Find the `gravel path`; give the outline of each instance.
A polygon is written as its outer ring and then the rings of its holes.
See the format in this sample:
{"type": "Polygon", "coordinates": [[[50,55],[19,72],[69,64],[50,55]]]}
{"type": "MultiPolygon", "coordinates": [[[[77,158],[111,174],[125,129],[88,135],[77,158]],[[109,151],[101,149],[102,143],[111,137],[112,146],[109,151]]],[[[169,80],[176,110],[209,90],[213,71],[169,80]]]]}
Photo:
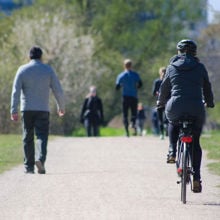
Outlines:
{"type": "Polygon", "coordinates": [[[46,165],[47,175],[31,174],[24,174],[22,165],[0,175],[0,220],[119,220],[147,220],[156,219],[170,220],[174,219],[207,220],[220,220],[220,188],[216,186],[220,184],[220,178],[209,173],[206,168],[207,162],[205,155],[203,157],[202,169],[203,191],[201,194],[195,194],[189,191],[187,195],[187,204],[183,205],[180,201],[180,186],[175,183],[178,180],[175,169],[175,165],[165,163],[168,143],[168,140],[160,140],[156,137],[132,137],[128,138],[124,137],[106,138],[65,138],[59,137],[49,142],[48,151],[48,157],[46,165]]]}

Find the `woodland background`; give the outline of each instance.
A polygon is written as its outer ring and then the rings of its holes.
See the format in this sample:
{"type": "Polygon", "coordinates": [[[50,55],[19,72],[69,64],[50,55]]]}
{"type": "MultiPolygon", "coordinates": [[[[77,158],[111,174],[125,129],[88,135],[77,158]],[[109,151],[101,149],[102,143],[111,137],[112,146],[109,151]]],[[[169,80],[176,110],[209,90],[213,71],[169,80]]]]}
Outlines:
{"type": "MultiPolygon", "coordinates": [[[[62,83],[66,98],[66,115],[61,119],[57,117],[55,100],[51,98],[51,133],[69,135],[81,126],[79,119],[80,112],[83,101],[88,92],[90,85],[96,85],[98,89],[98,94],[102,99],[104,106],[105,121],[106,125],[114,118],[121,115],[120,92],[115,91],[115,78],[123,69],[122,63],[125,58],[131,58],[134,62],[134,69],[140,74],[143,81],[143,87],[139,93],[139,99],[149,111],[155,104],[155,100],[152,96],[152,84],[154,79],[158,77],[159,68],[168,64],[170,57],[176,54],[176,44],[180,39],[192,37],[190,29],[192,25],[204,19],[204,7],[199,0],[182,0],[178,1],[150,0],[56,0],[51,1],[37,0],[32,4],[16,10],[10,15],[0,14],[0,126],[0,133],[20,133],[20,127],[10,120],[10,99],[13,80],[18,67],[27,62],[29,49],[34,45],[40,45],[44,51],[44,61],[53,67],[62,83]]],[[[198,57],[207,66],[215,97],[216,108],[208,110],[207,128],[214,129],[219,127],[220,97],[220,61],[220,16],[216,14],[216,23],[208,25],[193,36],[193,40],[198,43],[198,57]]]]}

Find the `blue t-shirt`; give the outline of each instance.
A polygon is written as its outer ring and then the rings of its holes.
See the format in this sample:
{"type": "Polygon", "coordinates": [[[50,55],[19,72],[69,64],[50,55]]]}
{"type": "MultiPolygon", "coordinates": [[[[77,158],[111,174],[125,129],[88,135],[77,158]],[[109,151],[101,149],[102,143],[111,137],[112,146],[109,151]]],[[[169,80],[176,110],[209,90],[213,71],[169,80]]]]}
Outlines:
{"type": "Polygon", "coordinates": [[[137,86],[138,84],[141,80],[138,73],[135,72],[131,70],[125,70],[125,71],[119,74],[116,80],[116,85],[120,85],[121,88],[122,86],[122,95],[124,96],[128,96],[137,98],[137,86]]]}

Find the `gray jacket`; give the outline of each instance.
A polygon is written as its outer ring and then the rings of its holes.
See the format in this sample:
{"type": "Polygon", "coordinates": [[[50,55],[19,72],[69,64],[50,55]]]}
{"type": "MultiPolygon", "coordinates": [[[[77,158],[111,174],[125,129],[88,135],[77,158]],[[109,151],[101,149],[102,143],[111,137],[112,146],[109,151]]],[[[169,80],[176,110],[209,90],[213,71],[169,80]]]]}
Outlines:
{"type": "Polygon", "coordinates": [[[56,99],[58,110],[64,110],[64,97],[62,88],[58,79],[52,68],[48,65],[44,64],[39,60],[31,60],[30,62],[20,67],[19,68],[16,74],[13,85],[11,99],[11,114],[18,112],[18,106],[20,102],[20,111],[45,111],[49,112],[49,101],[50,89],[51,89],[56,99]]]}
{"type": "Polygon", "coordinates": [[[166,106],[165,110],[167,118],[172,121],[176,120],[183,115],[187,114],[193,116],[204,118],[205,114],[204,101],[208,107],[214,107],[213,96],[211,85],[209,79],[208,74],[204,65],[199,62],[198,58],[188,55],[177,55],[171,58],[170,64],[167,68],[165,77],[161,85],[160,89],[160,93],[158,99],[159,105],[166,106]]]}

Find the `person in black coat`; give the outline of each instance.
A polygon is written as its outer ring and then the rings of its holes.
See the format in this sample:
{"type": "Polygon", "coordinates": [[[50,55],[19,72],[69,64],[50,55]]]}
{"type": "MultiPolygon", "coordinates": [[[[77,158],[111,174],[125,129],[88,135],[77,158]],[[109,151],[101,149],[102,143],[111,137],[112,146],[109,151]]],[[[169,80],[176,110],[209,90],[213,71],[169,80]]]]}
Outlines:
{"type": "Polygon", "coordinates": [[[104,119],[103,112],[103,108],[102,101],[97,95],[96,87],[91,85],[89,93],[85,99],[82,108],[80,118],[81,123],[83,123],[86,129],[87,135],[88,137],[93,136],[99,136],[99,126],[103,123],[104,119]]]}
{"type": "MultiPolygon", "coordinates": [[[[163,80],[164,76],[166,72],[166,68],[165,67],[161,67],[159,70],[159,73],[160,77],[154,80],[153,85],[152,92],[153,96],[157,99],[159,94],[160,86],[163,80]]],[[[164,139],[164,125],[166,121],[164,113],[165,107],[164,105],[163,107],[159,108],[157,108],[157,118],[159,127],[160,135],[160,139],[164,139]]]]}
{"type": "Polygon", "coordinates": [[[213,108],[214,107],[213,94],[207,71],[205,67],[196,56],[197,46],[195,42],[189,39],[185,39],[180,41],[177,45],[178,54],[171,58],[170,63],[167,68],[165,77],[160,87],[160,91],[158,99],[158,106],[166,106],[165,109],[166,116],[169,121],[168,133],[170,142],[167,163],[175,163],[177,139],[178,141],[179,127],[175,122],[184,115],[195,117],[195,122],[193,130],[194,143],[193,150],[193,168],[194,172],[193,187],[193,192],[201,192],[202,188],[201,183],[200,168],[201,164],[202,152],[200,144],[200,137],[205,119],[205,106],[213,108]]]}

